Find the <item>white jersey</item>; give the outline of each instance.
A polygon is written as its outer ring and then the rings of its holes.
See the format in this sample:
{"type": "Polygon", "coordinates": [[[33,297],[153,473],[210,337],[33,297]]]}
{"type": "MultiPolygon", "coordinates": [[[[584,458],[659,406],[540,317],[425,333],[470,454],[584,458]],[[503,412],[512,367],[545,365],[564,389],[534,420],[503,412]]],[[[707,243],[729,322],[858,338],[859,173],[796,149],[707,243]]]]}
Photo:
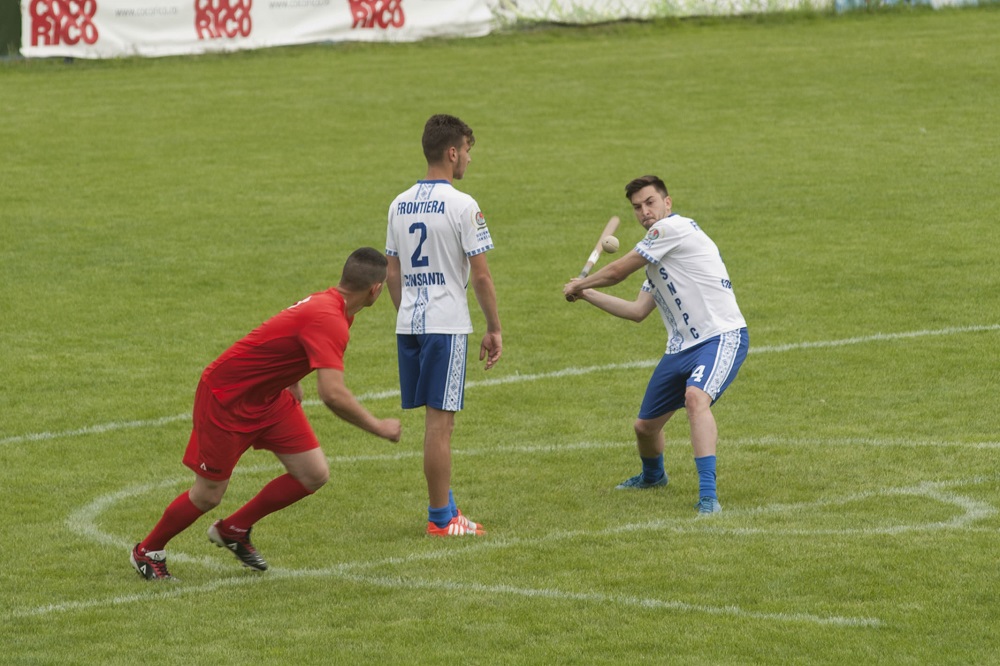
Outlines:
{"type": "Polygon", "coordinates": [[[746,327],[746,322],[737,304],[727,270],[716,245],[698,226],[693,219],[673,214],[651,225],[645,237],[633,248],[650,263],[646,269],[647,279],[641,289],[652,294],[669,335],[665,353],[675,353],[691,347],[717,335],[746,327]]]}
{"type": "Polygon", "coordinates": [[[457,190],[447,180],[421,180],[394,200],[389,208],[386,244],[386,255],[399,257],[401,270],[401,301],[397,317],[396,333],[401,334],[423,334],[428,333],[467,334],[473,331],[466,292],[470,271],[469,257],[485,252],[493,248],[491,236],[478,205],[472,197],[457,190]]]}

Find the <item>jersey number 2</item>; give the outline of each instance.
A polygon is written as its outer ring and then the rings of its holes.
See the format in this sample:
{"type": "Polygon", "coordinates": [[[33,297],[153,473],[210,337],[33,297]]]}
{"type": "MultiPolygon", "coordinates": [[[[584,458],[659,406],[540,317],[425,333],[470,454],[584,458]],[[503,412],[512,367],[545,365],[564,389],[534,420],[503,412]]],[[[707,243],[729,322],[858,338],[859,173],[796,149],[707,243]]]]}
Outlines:
{"type": "Polygon", "coordinates": [[[422,247],[427,238],[427,229],[425,224],[421,222],[415,222],[409,228],[409,233],[413,234],[417,232],[420,234],[417,246],[411,257],[411,264],[413,268],[421,267],[425,267],[429,265],[429,257],[422,255],[422,247]]]}

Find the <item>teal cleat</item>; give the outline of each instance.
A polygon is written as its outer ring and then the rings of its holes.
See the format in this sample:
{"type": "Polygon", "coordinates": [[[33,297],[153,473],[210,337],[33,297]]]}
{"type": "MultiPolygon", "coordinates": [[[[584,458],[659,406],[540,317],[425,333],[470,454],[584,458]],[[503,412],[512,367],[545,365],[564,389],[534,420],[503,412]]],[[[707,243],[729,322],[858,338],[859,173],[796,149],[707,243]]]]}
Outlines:
{"type": "Polygon", "coordinates": [[[665,472],[661,479],[651,483],[644,481],[642,472],[624,481],[616,486],[617,490],[634,489],[646,489],[665,486],[668,484],[668,478],[665,472]]]}
{"type": "Polygon", "coordinates": [[[699,514],[706,515],[718,513],[722,513],[722,507],[718,500],[714,498],[705,496],[701,498],[695,506],[699,514]]]}

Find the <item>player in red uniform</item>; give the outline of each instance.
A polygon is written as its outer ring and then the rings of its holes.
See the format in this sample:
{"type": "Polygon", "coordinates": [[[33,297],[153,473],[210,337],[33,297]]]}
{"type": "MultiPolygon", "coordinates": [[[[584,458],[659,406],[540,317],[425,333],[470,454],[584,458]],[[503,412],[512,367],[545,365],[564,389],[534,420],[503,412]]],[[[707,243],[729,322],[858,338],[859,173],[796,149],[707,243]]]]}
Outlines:
{"type": "Polygon", "coordinates": [[[263,517],[288,506],[321,488],[329,478],[328,462],[301,407],[302,393],[299,381],[315,369],[319,397],[334,414],[353,425],[392,442],[398,442],[402,433],[399,419],[377,419],[359,403],[345,385],[343,359],[355,313],[377,301],[385,282],[387,261],[379,251],[362,247],[347,258],[338,286],[310,296],[272,317],[227,350],[203,372],[195,397],[192,433],[182,462],[196,473],[193,486],[173,500],[148,536],[133,548],[130,558],[133,567],[147,579],[169,579],[164,548],[168,541],[220,504],[237,461],[249,447],[273,451],[288,472],[272,480],[258,494],[229,517],[216,521],[208,530],[208,538],[218,546],[230,549],[243,565],[262,572],[268,565],[249,539],[252,526],[263,517]]]}

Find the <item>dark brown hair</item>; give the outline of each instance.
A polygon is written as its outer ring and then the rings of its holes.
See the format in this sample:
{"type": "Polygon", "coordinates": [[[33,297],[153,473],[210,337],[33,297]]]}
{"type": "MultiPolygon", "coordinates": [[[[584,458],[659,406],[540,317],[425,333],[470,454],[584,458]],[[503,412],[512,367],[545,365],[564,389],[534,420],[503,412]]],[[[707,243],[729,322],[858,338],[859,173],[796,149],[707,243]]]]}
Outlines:
{"type": "Polygon", "coordinates": [[[452,147],[461,148],[463,137],[467,137],[470,148],[474,145],[475,141],[472,129],[465,123],[457,117],[445,114],[437,114],[430,117],[425,125],[422,140],[423,151],[428,164],[439,162],[448,148],[452,147]]]}
{"type": "Polygon", "coordinates": [[[385,281],[387,270],[387,259],[381,252],[370,247],[363,247],[354,251],[348,258],[345,263],[339,285],[352,292],[365,291],[374,285],[385,281]]]}
{"type": "Polygon", "coordinates": [[[661,195],[665,197],[669,195],[667,188],[663,181],[658,176],[652,175],[647,175],[635,179],[629,182],[625,188],[626,198],[630,200],[635,193],[648,186],[653,185],[661,195]]]}

